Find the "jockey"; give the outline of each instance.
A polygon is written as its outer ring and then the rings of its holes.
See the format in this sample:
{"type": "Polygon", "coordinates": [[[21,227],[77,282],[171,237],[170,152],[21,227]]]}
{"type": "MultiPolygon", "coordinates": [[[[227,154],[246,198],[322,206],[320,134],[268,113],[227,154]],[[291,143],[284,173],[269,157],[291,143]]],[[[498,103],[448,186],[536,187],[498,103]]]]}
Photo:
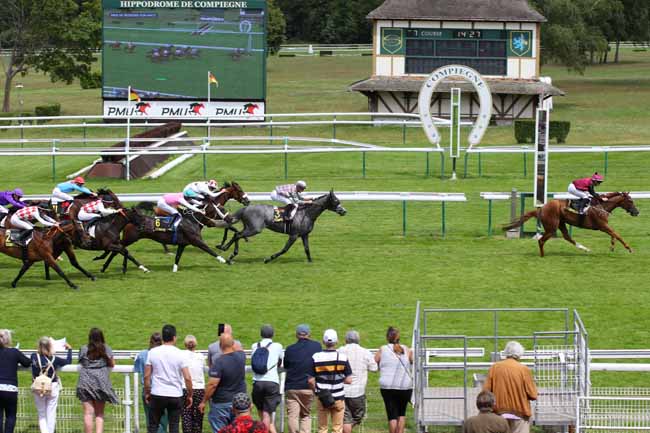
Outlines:
{"type": "Polygon", "coordinates": [[[106,208],[104,205],[105,203],[109,205],[112,204],[112,200],[104,198],[92,201],[82,206],[78,213],[77,217],[80,221],[85,222],[92,221],[102,217],[108,216],[119,212],[118,210],[111,208],[106,208]]]}
{"type": "Polygon", "coordinates": [[[205,211],[201,210],[190,203],[185,199],[183,193],[169,193],[171,194],[166,194],[158,200],[157,207],[161,210],[166,212],[174,217],[174,227],[177,227],[180,222],[181,216],[177,209],[177,206],[181,205],[193,211],[198,213],[205,214],[205,211]]]}
{"type": "Polygon", "coordinates": [[[68,194],[76,190],[81,193],[92,194],[92,192],[88,188],[84,187],[85,181],[83,177],[79,176],[70,181],[58,184],[53,190],[52,193],[52,203],[54,204],[58,203],[62,201],[73,201],[75,198],[68,194]]]}
{"type": "Polygon", "coordinates": [[[209,181],[201,181],[193,182],[187,185],[183,190],[183,194],[186,199],[192,203],[198,205],[201,201],[205,199],[205,196],[209,196],[213,198],[217,197],[221,194],[214,191],[219,190],[217,180],[211,180],[209,181]]]}
{"type": "Polygon", "coordinates": [[[312,200],[303,198],[301,193],[306,190],[307,186],[306,181],[300,180],[294,184],[278,185],[271,193],[271,199],[274,201],[280,202],[286,205],[284,216],[286,220],[291,221],[295,215],[299,204],[307,203],[311,203],[312,200]]]}
{"type": "Polygon", "coordinates": [[[28,233],[34,229],[33,221],[37,221],[47,227],[57,226],[59,222],[49,217],[46,213],[42,214],[39,212],[43,211],[47,212],[47,210],[36,206],[28,206],[19,210],[13,214],[10,220],[12,227],[24,230],[25,231],[21,238],[25,239],[28,233]]]}
{"type": "Polygon", "coordinates": [[[9,210],[3,206],[10,205],[15,209],[21,209],[28,206],[19,199],[23,196],[23,191],[19,188],[17,188],[12,191],[8,191],[0,192],[0,216],[8,214],[9,210]]]}
{"type": "Polygon", "coordinates": [[[578,179],[571,182],[568,187],[568,193],[581,199],[580,211],[578,212],[581,214],[585,214],[593,197],[599,200],[607,201],[607,197],[601,197],[595,190],[595,186],[599,185],[604,181],[604,177],[597,172],[590,177],[578,179]]]}

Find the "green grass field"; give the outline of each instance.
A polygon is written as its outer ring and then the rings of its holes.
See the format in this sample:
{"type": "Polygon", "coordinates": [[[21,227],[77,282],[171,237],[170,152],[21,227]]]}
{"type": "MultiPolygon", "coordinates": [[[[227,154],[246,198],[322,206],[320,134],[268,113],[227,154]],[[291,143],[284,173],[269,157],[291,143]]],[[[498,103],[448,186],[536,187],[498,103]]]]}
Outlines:
{"type": "Polygon", "coordinates": [[[182,10],[150,9],[142,12],[155,14],[155,17],[125,18],[111,17],[115,10],[106,10],[104,18],[104,39],[105,43],[104,58],[104,86],[110,87],[104,92],[109,96],[112,88],[126,89],[129,85],[138,90],[184,96],[188,98],[207,98],[207,71],[211,71],[218,79],[220,85],[212,88],[211,97],[217,99],[264,99],[263,77],[264,73],[264,41],[263,28],[257,23],[251,23],[249,35],[239,31],[239,16],[233,17],[215,16],[216,12],[205,12],[197,10],[182,10]],[[174,55],[155,57],[151,52],[169,45],[182,48],[190,47],[198,50],[196,55],[174,55]],[[253,50],[242,56],[233,57],[234,49],[249,50],[253,50]],[[207,16],[226,21],[210,23],[200,20],[207,16]],[[125,49],[128,41],[136,46],[131,53],[125,49]],[[221,47],[224,49],[212,49],[207,47],[221,47]],[[120,46],[114,45],[116,41],[121,42],[120,46]]]}
{"type": "MultiPolygon", "coordinates": [[[[445,308],[500,307],[576,307],[589,331],[591,348],[648,348],[647,305],[650,301],[647,265],[650,258],[649,201],[637,202],[641,215],[635,219],[618,210],[611,216],[611,225],[634,247],[634,255],[618,247],[612,254],[607,235],[574,229],[574,237],[593,250],[586,255],[559,239],[547,243],[547,257],[540,260],[535,240],[505,240],[500,234],[487,238],[487,203],[479,198],[480,191],[532,190],[532,158],[528,159],[528,177],[523,177],[522,156],[483,156],[481,178],[476,157],[470,159],[468,179],[439,179],[439,157],[432,158],[432,176],[426,176],[424,155],[400,154],[368,154],[366,179],[361,176],[361,154],[290,155],[289,164],[290,179],[306,178],[311,190],[367,191],[371,190],[465,192],[469,202],[447,205],[447,237],[440,237],[440,204],[409,203],[407,236],[402,237],[401,203],[344,203],[349,215],[323,214],[310,238],[314,262],[309,265],[299,244],[276,262],[265,266],[261,260],[282,247],[285,237],[267,231],[242,246],[238,262],[231,267],[218,264],[206,254],[188,248],[178,273],[171,274],[173,257],[162,255],[159,245],[144,240],[130,251],[154,271],[146,276],[132,269],[123,276],[115,266],[95,282],[86,281],[64,261],[63,268],[82,288],[72,292],[61,280],[43,281],[42,268],[36,266],[24,277],[18,289],[8,288],[20,265],[14,260],[0,256],[0,289],[3,295],[3,319],[0,326],[14,329],[22,347],[32,347],[40,335],[66,336],[76,347],[83,343],[89,327],[101,326],[113,348],[144,348],[149,334],[168,322],[176,324],[180,334],[196,334],[202,349],[213,340],[217,322],[232,322],[237,337],[247,346],[256,341],[260,324],[274,323],[280,343],[291,344],[294,325],[307,321],[318,337],[326,327],[336,328],[341,336],[349,328],[359,329],[365,346],[379,347],[388,324],[402,328],[404,340],[409,342],[416,300],[427,306],[445,308]]],[[[554,84],[567,92],[565,98],[556,98],[552,119],[572,121],[568,144],[590,145],[647,144],[650,126],[646,120],[650,87],[650,56],[645,52],[624,51],[622,64],[591,67],[584,76],[569,74],[561,67],[545,67],[543,73],[554,77],[554,84]]],[[[371,74],[370,58],[269,58],[268,112],[366,111],[366,98],[346,91],[346,86],[371,74]]],[[[208,176],[238,181],[246,191],[268,191],[283,180],[283,160],[278,156],[209,156],[208,176]]],[[[35,74],[25,77],[25,108],[48,102],[61,102],[66,115],[99,113],[100,93],[52,84],[35,74]]],[[[3,158],[0,170],[3,187],[23,186],[29,193],[47,193],[53,185],[50,158],[3,158]]],[[[650,154],[611,154],[604,190],[649,190],[650,154]]],[[[201,158],[194,157],[157,181],[92,181],[90,187],[108,186],[119,192],[175,191],[202,175],[201,158]]],[[[570,179],[604,169],[603,154],[551,156],[549,190],[564,191],[570,179]]],[[[337,137],[401,147],[401,128],[339,127],[337,137]]],[[[594,373],[594,385],[644,385],[643,375],[594,373]]],[[[485,318],[477,315],[462,323],[441,321],[430,326],[433,333],[456,334],[462,326],[483,326],[485,318]]],[[[493,127],[485,139],[486,145],[514,144],[513,127],[493,127]]],[[[93,158],[57,158],[57,181],[93,158]]],[[[332,136],[331,128],[275,129],[274,134],[332,136]]],[[[408,128],[407,146],[426,146],[422,131],[408,128]]],[[[495,225],[509,220],[509,204],[495,204],[495,225]]],[[[100,267],[90,252],[79,252],[82,264],[95,273],[100,267]]],[[[541,326],[546,326],[535,317],[521,317],[505,326],[541,326]]],[[[263,134],[267,131],[250,128],[214,132],[221,135],[263,134]]],[[[221,236],[221,232],[207,231],[204,236],[214,245],[221,236]]],[[[51,131],[29,131],[26,137],[53,135],[51,131]]],[[[0,138],[15,137],[18,131],[4,131],[0,138]]],[[[81,131],[66,130],[58,134],[81,136],[81,131]]]]}

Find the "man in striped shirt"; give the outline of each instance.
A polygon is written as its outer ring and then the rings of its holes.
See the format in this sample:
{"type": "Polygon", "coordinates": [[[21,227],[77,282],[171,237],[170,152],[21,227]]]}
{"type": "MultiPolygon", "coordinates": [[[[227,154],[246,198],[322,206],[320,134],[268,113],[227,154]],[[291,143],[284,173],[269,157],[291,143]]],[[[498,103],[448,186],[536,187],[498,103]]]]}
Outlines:
{"type": "Polygon", "coordinates": [[[322,403],[320,395],[317,402],[318,410],[318,433],[327,433],[329,417],[332,416],[332,433],[343,433],[343,421],[345,406],[345,400],[344,384],[352,383],[352,371],[346,355],[338,352],[336,348],[338,337],[336,331],[332,329],[328,329],[324,332],[323,341],[326,349],[313,355],[313,369],[309,381],[310,385],[318,395],[321,391],[330,392],[333,399],[333,404],[327,407],[322,403]]]}

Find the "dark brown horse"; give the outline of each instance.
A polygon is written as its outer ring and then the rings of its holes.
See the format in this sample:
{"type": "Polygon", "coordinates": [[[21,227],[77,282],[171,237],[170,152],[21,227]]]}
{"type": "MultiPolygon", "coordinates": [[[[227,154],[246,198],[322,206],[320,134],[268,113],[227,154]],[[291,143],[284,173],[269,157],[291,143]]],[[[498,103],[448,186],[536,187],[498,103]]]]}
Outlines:
{"type": "Polygon", "coordinates": [[[609,216],[614,209],[621,207],[633,216],[637,216],[639,212],[628,192],[616,192],[600,195],[605,199],[590,207],[585,215],[580,215],[569,210],[569,200],[552,200],[540,208],[526,213],[517,220],[503,227],[504,231],[520,227],[531,218],[537,217],[544,228],[544,233],[538,240],[541,257],[544,257],[544,243],[555,234],[559,228],[565,240],[584,251],[590,251],[589,249],[573,240],[569,234],[566,224],[581,228],[602,231],[610,235],[611,239],[611,250],[613,251],[617,239],[631,254],[632,249],[608,224],[609,216]]]}
{"type": "Polygon", "coordinates": [[[78,289],[78,286],[71,282],[58,265],[55,259],[63,252],[65,252],[73,266],[79,270],[87,277],[94,281],[95,277],[80,266],[75,256],[70,237],[74,234],[75,228],[71,222],[65,221],[58,226],[54,226],[45,232],[37,230],[33,231],[33,239],[28,245],[25,252],[21,246],[6,246],[6,229],[0,229],[0,252],[23,261],[23,264],[16,278],[12,281],[11,285],[15,288],[19,280],[34,263],[40,261],[44,261],[58,273],[68,284],[72,289],[78,289]]]}

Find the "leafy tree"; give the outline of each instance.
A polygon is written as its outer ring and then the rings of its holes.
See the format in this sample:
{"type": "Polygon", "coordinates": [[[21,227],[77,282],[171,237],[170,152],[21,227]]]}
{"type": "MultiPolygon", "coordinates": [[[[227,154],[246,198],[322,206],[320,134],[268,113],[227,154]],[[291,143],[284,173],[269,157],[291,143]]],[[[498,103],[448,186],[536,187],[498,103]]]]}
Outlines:
{"type": "Polygon", "coordinates": [[[10,111],[10,96],[13,79],[20,74],[24,76],[32,69],[48,74],[52,81],[63,81],[69,84],[76,78],[87,77],[91,74],[91,63],[95,61],[94,52],[101,45],[101,9],[100,0],[2,0],[2,12],[0,12],[0,47],[10,50],[10,55],[1,59],[4,76],[4,95],[2,111],[6,112],[10,111]]]}
{"type": "Polygon", "coordinates": [[[275,55],[279,50],[281,45],[286,41],[286,21],[282,10],[275,4],[274,0],[268,0],[267,4],[268,16],[267,43],[269,55],[275,55]]]}

